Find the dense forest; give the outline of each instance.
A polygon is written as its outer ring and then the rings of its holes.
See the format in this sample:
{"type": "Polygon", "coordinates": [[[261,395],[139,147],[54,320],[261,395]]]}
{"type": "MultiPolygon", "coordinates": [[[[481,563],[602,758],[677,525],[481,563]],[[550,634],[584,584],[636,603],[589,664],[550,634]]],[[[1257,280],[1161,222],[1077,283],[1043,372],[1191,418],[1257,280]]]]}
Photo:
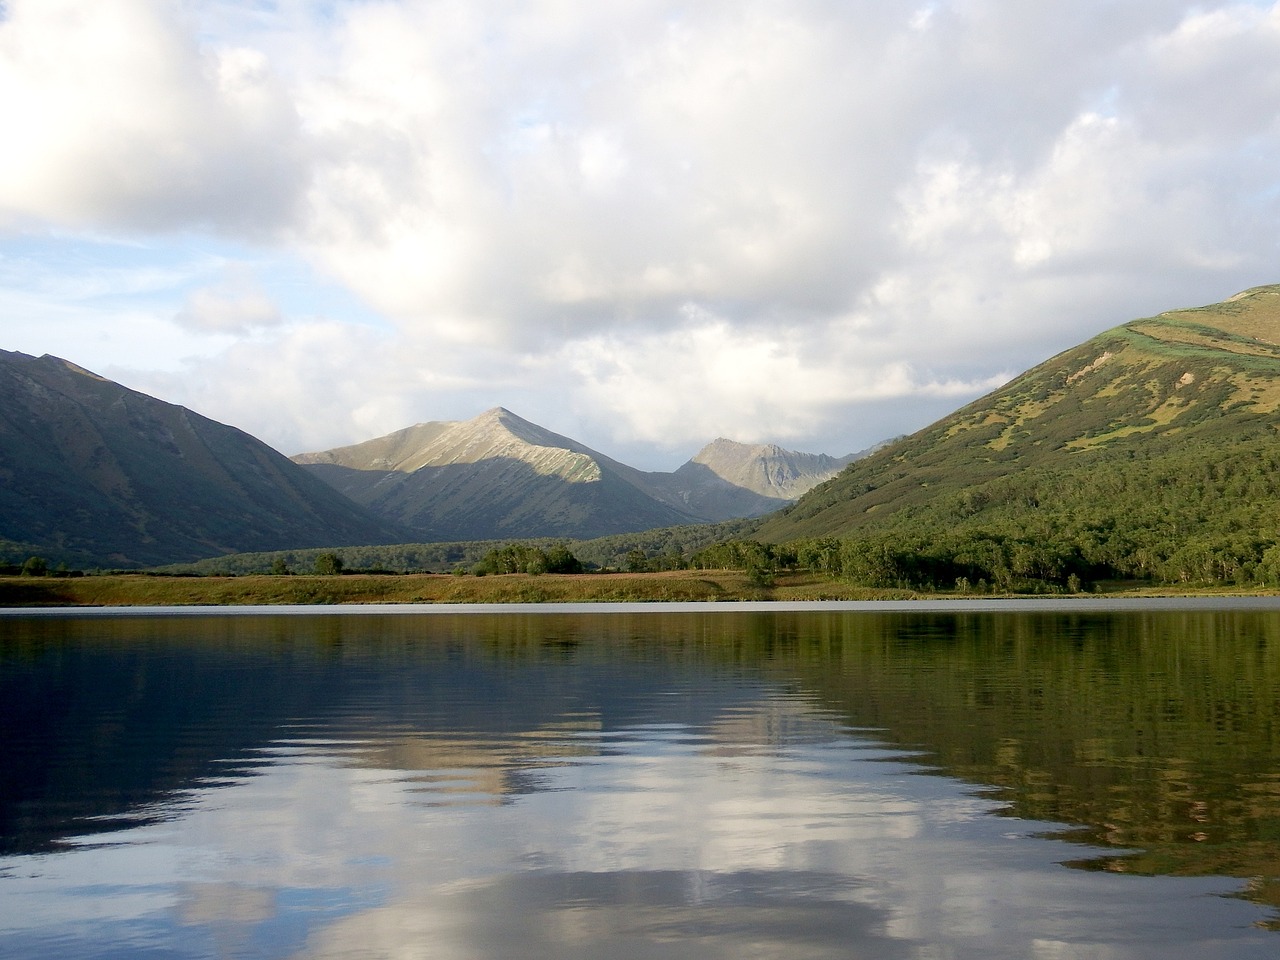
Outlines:
{"type": "Polygon", "coordinates": [[[237,575],[267,573],[313,573],[319,557],[331,553],[341,558],[343,570],[350,573],[384,572],[401,573],[466,573],[539,572],[558,572],[545,566],[544,561],[565,548],[581,563],[583,570],[611,570],[645,572],[686,568],[692,555],[714,544],[750,536],[760,520],[739,520],[716,524],[679,526],[585,540],[568,541],[554,538],[440,543],[416,543],[236,554],[159,568],[161,572],[194,575],[237,575]],[[524,563],[515,563],[514,556],[523,558],[524,563]]]}
{"type": "Polygon", "coordinates": [[[1226,460],[1216,444],[1192,443],[1162,456],[1145,457],[1141,449],[1130,450],[1123,461],[1082,462],[1078,467],[1022,471],[899,513],[883,528],[849,537],[808,538],[788,543],[798,563],[868,585],[1001,590],[1076,589],[1098,580],[1135,579],[1170,584],[1227,584],[1280,586],[1280,549],[1277,545],[1277,526],[1280,521],[1280,446],[1268,435],[1237,446],[1226,460]]]}

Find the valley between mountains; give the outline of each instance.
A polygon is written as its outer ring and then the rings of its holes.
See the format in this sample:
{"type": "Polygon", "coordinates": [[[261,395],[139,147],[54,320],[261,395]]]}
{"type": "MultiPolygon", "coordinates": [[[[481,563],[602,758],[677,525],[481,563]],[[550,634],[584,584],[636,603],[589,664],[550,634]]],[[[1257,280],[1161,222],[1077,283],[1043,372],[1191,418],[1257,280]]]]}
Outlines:
{"type": "Polygon", "coordinates": [[[762,515],[776,510],[832,476],[851,460],[717,439],[674,473],[641,472],[497,407],[465,422],[426,422],[357,445],[288,458],[239,430],[115,383],[60,358],[0,351],[0,555],[17,564],[32,555],[72,567],[128,569],[194,561],[241,553],[406,543],[541,538],[574,540],[762,515]]]}

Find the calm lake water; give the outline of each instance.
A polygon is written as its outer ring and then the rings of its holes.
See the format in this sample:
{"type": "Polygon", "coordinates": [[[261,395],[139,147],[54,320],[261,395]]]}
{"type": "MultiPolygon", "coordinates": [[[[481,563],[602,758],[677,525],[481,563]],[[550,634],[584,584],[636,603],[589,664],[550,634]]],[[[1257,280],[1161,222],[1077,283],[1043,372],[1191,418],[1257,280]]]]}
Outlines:
{"type": "Polygon", "coordinates": [[[814,606],[804,610],[199,615],[0,618],[0,956],[8,958],[665,958],[1106,958],[1259,958],[1280,956],[1280,613],[1274,609],[851,611],[814,606]]]}

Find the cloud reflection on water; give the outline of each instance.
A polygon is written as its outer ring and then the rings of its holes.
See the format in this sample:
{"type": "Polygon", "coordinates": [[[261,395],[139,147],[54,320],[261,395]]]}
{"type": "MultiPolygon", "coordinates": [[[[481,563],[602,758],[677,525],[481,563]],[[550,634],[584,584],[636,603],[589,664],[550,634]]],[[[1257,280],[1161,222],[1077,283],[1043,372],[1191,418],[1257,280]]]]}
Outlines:
{"type": "Polygon", "coordinates": [[[257,752],[252,773],[185,791],[172,819],[96,836],[94,846],[45,857],[10,858],[0,910],[0,950],[8,942],[14,956],[93,955],[92,944],[218,957],[289,956],[307,960],[359,957],[503,958],[648,957],[1102,957],[1263,957],[1274,941],[1237,935],[1258,913],[1248,904],[1203,895],[1232,889],[1230,880],[1177,881],[1078,873],[1054,865],[1070,851],[1063,843],[1028,837],[1043,825],[988,816],[997,806],[843,725],[809,699],[730,677],[706,677],[702,684],[654,693],[621,724],[579,707],[509,731],[425,728],[343,716],[301,725],[257,752]],[[1206,943],[1206,929],[1229,931],[1230,939],[1206,943]]]}

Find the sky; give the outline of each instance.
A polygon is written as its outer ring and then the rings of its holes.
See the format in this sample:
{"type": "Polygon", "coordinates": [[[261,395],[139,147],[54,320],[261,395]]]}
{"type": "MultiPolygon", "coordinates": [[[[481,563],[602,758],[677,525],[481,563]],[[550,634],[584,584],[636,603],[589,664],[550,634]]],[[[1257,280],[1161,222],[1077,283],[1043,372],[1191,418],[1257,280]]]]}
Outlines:
{"type": "Polygon", "coordinates": [[[495,405],[640,468],[672,470],[716,436],[838,456],[920,428],[1062,350],[1126,320],[1218,301],[1250,287],[1280,281],[1280,3],[1110,0],[209,0],[0,0],[0,349],[59,356],[125,385],[241,428],[288,454],[358,442],[422,421],[467,419],[495,405]]]}

